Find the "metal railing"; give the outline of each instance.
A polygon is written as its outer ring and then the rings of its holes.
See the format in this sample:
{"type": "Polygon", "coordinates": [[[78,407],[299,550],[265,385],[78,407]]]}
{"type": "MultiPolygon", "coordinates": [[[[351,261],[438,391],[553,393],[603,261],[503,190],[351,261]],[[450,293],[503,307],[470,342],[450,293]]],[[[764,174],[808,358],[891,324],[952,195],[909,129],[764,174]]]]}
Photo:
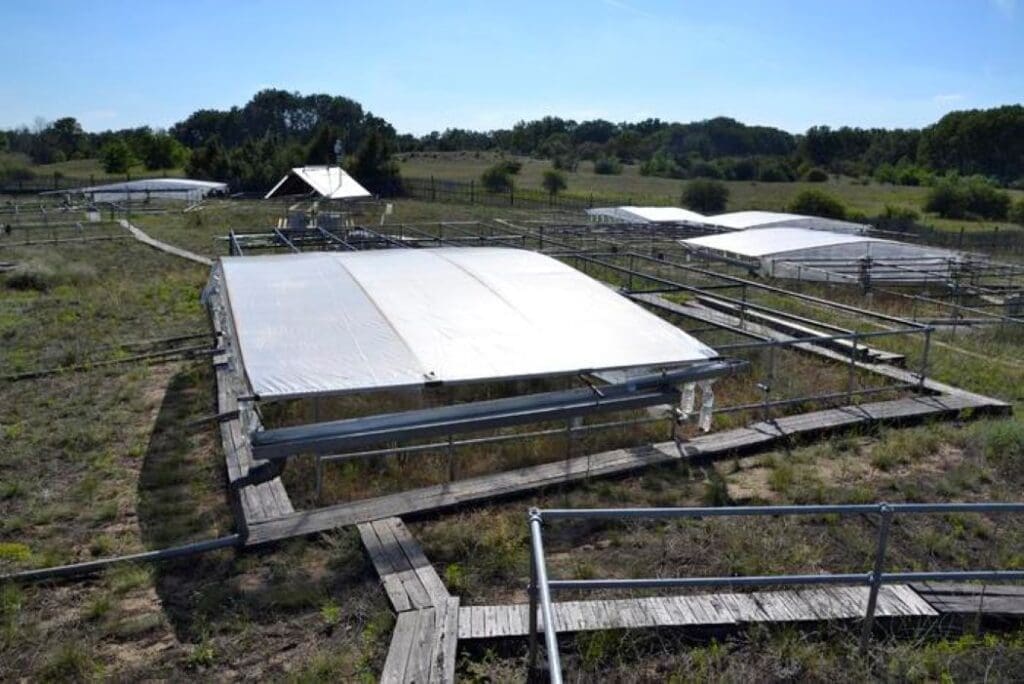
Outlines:
{"type": "Polygon", "coordinates": [[[885,584],[927,581],[1024,581],[1024,571],[1010,570],[893,572],[885,571],[886,554],[892,520],[896,515],[968,513],[1024,513],[1024,503],[880,503],[845,505],[804,505],[624,509],[531,509],[528,514],[531,542],[529,601],[529,666],[531,673],[537,672],[539,631],[543,627],[550,682],[561,683],[562,676],[551,592],[562,590],[626,590],[721,586],[836,585],[865,585],[870,588],[861,631],[860,645],[863,650],[870,640],[880,587],[885,584]],[[859,573],[768,575],[749,576],[566,580],[548,578],[541,526],[547,521],[570,519],[602,519],[611,520],[767,516],[821,516],[877,515],[879,521],[877,538],[871,570],[859,573]]]}

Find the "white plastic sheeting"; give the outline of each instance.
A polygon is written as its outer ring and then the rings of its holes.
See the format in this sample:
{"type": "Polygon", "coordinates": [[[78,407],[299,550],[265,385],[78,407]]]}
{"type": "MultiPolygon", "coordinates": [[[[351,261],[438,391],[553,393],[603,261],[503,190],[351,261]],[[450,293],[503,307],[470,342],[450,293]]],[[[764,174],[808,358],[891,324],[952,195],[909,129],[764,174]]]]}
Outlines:
{"type": "Polygon", "coordinates": [[[719,356],[714,350],[575,269],[546,256],[523,250],[495,248],[439,248],[221,258],[211,276],[210,291],[227,297],[229,344],[238,352],[252,392],[263,398],[280,398],[419,385],[564,374],[612,368],[678,365],[719,356]]]}
{"type": "Polygon", "coordinates": [[[212,193],[226,194],[228,187],[227,183],[219,182],[172,178],[144,179],[74,189],[73,193],[86,194],[93,202],[138,201],[149,199],[170,199],[188,201],[197,201],[212,193]]]}
{"type": "Polygon", "coordinates": [[[636,223],[690,223],[705,224],[709,221],[704,215],[685,209],[677,207],[655,207],[621,206],[588,209],[586,214],[599,220],[609,220],[636,223]]]}
{"type": "Polygon", "coordinates": [[[856,235],[833,233],[801,228],[779,227],[751,229],[681,240],[681,244],[693,251],[703,251],[729,258],[759,263],[760,270],[764,275],[812,280],[856,280],[859,276],[859,261],[870,259],[872,280],[914,282],[933,278],[927,274],[941,270],[962,257],[956,253],[938,248],[856,235]]]}
{"type": "Polygon", "coordinates": [[[265,200],[280,195],[293,195],[315,193],[324,199],[348,199],[372,196],[372,195],[351,176],[339,166],[307,166],[293,168],[266,194],[265,200]]]}
{"type": "Polygon", "coordinates": [[[762,228],[782,226],[796,227],[814,230],[853,234],[862,234],[871,229],[869,225],[833,219],[786,213],[759,211],[741,211],[707,217],[706,222],[722,228],[733,230],[743,230],[753,228],[762,228]]]}

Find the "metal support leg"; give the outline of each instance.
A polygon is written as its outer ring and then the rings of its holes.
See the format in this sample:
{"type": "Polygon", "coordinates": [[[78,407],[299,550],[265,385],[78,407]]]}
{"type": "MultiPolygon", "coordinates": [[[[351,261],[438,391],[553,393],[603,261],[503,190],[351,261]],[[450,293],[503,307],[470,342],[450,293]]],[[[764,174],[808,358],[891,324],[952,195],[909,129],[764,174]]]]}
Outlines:
{"type": "Polygon", "coordinates": [[[870,587],[867,607],[861,634],[860,647],[862,652],[866,651],[871,637],[878,595],[882,583],[887,545],[892,515],[892,509],[888,504],[884,503],[879,505],[880,522],[874,567],[870,575],[870,587]]]}
{"type": "MultiPolygon", "coordinates": [[[[537,613],[538,609],[538,593],[536,564],[537,560],[531,544],[530,557],[530,583],[528,588],[529,604],[528,654],[528,670],[531,674],[536,671],[537,663],[538,629],[537,613]]],[[[532,510],[528,516],[528,520],[532,519],[532,510]]]]}

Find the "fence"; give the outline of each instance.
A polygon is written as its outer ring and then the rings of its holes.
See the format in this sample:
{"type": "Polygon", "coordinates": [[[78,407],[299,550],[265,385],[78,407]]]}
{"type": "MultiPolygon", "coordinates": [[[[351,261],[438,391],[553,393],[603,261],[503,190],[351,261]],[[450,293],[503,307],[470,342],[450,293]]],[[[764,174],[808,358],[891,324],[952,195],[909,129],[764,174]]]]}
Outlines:
{"type": "MultiPolygon", "coordinates": [[[[621,195],[564,193],[552,195],[542,190],[513,188],[498,192],[489,191],[476,181],[463,182],[431,178],[402,178],[402,193],[408,197],[430,201],[458,203],[503,207],[517,207],[531,209],[553,209],[580,211],[596,206],[611,205],[631,205],[640,200],[647,204],[670,205],[678,203],[678,198],[667,196],[662,198],[647,196],[639,197],[626,194],[621,195]]],[[[399,195],[398,191],[386,194],[399,195]]]]}
{"type": "Polygon", "coordinates": [[[866,648],[871,634],[879,589],[884,584],[929,581],[1024,581],[1024,571],[1010,570],[897,572],[885,572],[886,555],[890,526],[894,516],[912,514],[983,513],[1024,513],[1024,503],[879,504],[859,505],[766,506],[629,509],[531,509],[528,516],[531,544],[529,600],[529,665],[531,673],[536,671],[539,633],[538,603],[542,618],[550,681],[561,684],[562,675],[551,596],[553,590],[652,589],[719,586],[836,585],[863,584],[870,588],[861,634],[861,649],[866,648]],[[631,519],[663,519],[781,515],[833,515],[837,516],[878,515],[879,522],[872,568],[864,573],[773,575],[716,577],[668,577],[629,579],[553,580],[548,577],[544,552],[542,526],[545,520],[586,519],[624,520],[631,519]]]}

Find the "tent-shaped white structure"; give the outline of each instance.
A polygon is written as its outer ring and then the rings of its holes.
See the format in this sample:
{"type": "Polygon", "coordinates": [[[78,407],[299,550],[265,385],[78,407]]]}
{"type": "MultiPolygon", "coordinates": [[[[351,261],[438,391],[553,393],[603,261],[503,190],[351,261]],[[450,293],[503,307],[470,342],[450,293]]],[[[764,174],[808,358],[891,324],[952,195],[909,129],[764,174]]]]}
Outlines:
{"type": "Polygon", "coordinates": [[[741,211],[710,216],[705,219],[707,223],[729,230],[744,230],[748,229],[786,226],[839,233],[858,234],[865,234],[872,226],[848,221],[786,213],[762,211],[741,211]]]}
{"type": "Polygon", "coordinates": [[[600,221],[609,221],[633,223],[675,223],[698,224],[703,225],[708,223],[707,217],[696,212],[677,207],[662,207],[621,206],[617,207],[604,207],[588,209],[586,213],[593,219],[600,221]]]}
{"type": "Polygon", "coordinates": [[[480,247],[309,253],[246,257],[222,257],[214,267],[206,295],[225,324],[226,342],[254,394],[263,399],[280,399],[425,385],[575,374],[609,369],[677,366],[719,357],[714,350],[597,281],[555,259],[525,250],[480,247]]]}
{"type": "Polygon", "coordinates": [[[962,255],[947,250],[863,236],[789,227],[771,227],[744,230],[681,240],[681,244],[691,252],[745,264],[769,277],[838,282],[860,282],[867,274],[873,282],[916,283],[945,278],[944,274],[962,259],[962,255]]]}
{"type": "Polygon", "coordinates": [[[338,200],[370,197],[371,193],[362,186],[340,166],[306,166],[293,168],[266,194],[265,199],[281,196],[308,195],[313,194],[321,198],[338,200]]]}
{"type": "MultiPolygon", "coordinates": [[[[176,178],[161,178],[157,179],[143,179],[74,189],[71,193],[84,195],[94,202],[140,201],[150,199],[166,199],[188,201],[197,201],[212,194],[225,195],[228,190],[228,183],[176,178]]],[[[61,195],[70,191],[60,190],[61,195]]]]}

